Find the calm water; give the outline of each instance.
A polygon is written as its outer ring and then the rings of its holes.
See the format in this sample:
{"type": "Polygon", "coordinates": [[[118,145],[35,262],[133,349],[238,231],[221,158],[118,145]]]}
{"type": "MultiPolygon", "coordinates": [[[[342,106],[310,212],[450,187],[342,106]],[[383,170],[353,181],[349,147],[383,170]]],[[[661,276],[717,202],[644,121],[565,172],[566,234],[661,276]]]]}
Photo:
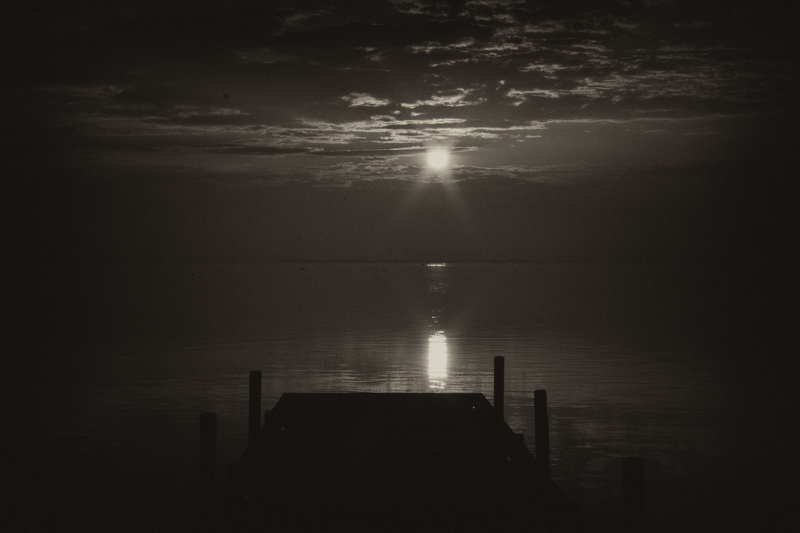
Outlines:
{"type": "MultiPolygon", "coordinates": [[[[24,512],[20,522],[34,529],[114,523],[116,529],[181,530],[191,515],[198,413],[209,410],[218,413],[220,476],[242,450],[246,440],[248,370],[264,371],[264,407],[272,406],[283,392],[352,391],[385,392],[480,392],[492,399],[492,358],[498,354],[506,357],[506,416],[508,424],[533,445],[533,390],[547,389],[549,397],[553,476],[563,489],[587,509],[590,531],[621,528],[621,457],[634,454],[645,458],[648,511],[654,531],[727,530],[754,490],[764,491],[788,446],[770,422],[780,412],[779,371],[749,350],[779,328],[780,312],[758,313],[750,286],[731,291],[736,284],[712,267],[628,264],[331,264],[213,265],[167,265],[90,266],[54,274],[27,295],[38,324],[16,349],[27,362],[21,382],[38,379],[41,390],[32,396],[29,384],[11,422],[19,428],[10,439],[20,452],[12,463],[10,482],[24,512]]],[[[760,503],[742,515],[740,524],[752,524],[777,511],[772,503],[760,503]]]]}

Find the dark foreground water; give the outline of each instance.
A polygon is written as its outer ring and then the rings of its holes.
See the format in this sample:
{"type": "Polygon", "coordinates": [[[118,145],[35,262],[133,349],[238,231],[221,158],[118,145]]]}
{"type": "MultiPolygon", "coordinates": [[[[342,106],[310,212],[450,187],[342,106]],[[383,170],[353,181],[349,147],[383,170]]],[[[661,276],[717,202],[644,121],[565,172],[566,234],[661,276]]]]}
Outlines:
{"type": "Polygon", "coordinates": [[[549,395],[553,477],[567,493],[585,507],[590,531],[622,530],[621,458],[630,454],[644,457],[649,522],[653,531],[747,531],[767,526],[774,531],[792,514],[777,488],[794,454],[789,439],[794,404],[787,403],[790,352],[783,336],[792,323],[785,299],[768,297],[742,267],[635,264],[376,264],[166,265],[93,265],[28,272],[29,285],[20,289],[26,310],[10,320],[21,334],[8,344],[6,358],[17,366],[4,372],[9,467],[3,477],[15,530],[73,530],[177,531],[190,529],[195,512],[194,490],[198,413],[211,410],[219,415],[219,476],[245,447],[248,371],[264,371],[264,406],[272,406],[283,392],[480,392],[492,399],[492,357],[506,357],[506,419],[533,444],[533,390],[546,389],[549,395]]]}

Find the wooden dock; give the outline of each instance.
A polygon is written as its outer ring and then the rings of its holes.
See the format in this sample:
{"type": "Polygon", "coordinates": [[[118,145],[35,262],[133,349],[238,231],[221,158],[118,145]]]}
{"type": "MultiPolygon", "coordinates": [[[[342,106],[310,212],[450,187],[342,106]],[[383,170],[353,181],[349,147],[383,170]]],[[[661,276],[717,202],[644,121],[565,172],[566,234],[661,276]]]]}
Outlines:
{"type": "Polygon", "coordinates": [[[481,393],[286,393],[265,416],[263,424],[251,433],[250,443],[239,461],[232,466],[201,522],[206,530],[225,531],[328,532],[409,532],[580,531],[580,511],[550,479],[547,465],[538,463],[519,434],[515,434],[481,393]]]}

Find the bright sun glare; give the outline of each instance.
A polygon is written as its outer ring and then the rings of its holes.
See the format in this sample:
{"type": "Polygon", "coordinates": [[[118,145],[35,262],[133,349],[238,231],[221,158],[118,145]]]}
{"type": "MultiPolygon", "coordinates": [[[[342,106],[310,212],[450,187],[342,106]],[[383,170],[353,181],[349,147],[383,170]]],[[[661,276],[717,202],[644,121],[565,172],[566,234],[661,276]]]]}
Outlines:
{"type": "Polygon", "coordinates": [[[430,168],[434,170],[439,170],[444,169],[448,165],[449,161],[449,153],[446,149],[442,148],[434,148],[428,152],[427,157],[427,163],[430,168]]]}

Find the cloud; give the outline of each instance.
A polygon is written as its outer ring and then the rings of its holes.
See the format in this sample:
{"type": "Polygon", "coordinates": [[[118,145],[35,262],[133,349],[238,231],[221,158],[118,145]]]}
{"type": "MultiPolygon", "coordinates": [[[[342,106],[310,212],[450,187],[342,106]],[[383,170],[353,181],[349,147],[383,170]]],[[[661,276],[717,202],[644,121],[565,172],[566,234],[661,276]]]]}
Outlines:
{"type": "Polygon", "coordinates": [[[395,156],[399,154],[416,154],[425,152],[425,147],[418,145],[411,146],[395,147],[385,147],[369,149],[355,150],[315,150],[311,152],[313,155],[322,156],[350,157],[357,156],[368,156],[372,158],[387,156],[395,156]]]}
{"type": "Polygon", "coordinates": [[[382,99],[376,98],[366,93],[361,93],[353,92],[348,95],[342,96],[341,99],[347,102],[350,107],[384,107],[391,104],[391,100],[387,99],[382,99]]]}
{"type": "Polygon", "coordinates": [[[282,19],[283,24],[288,28],[294,30],[303,30],[315,27],[320,24],[325,25],[325,23],[334,13],[329,9],[320,9],[322,10],[300,11],[292,13],[282,19]],[[324,20],[319,20],[324,18],[324,20]]]}
{"type": "Polygon", "coordinates": [[[45,86],[41,90],[47,93],[72,98],[78,100],[107,100],[132,90],[134,86],[129,84],[103,84],[101,85],[57,85],[45,86]]]}
{"type": "Polygon", "coordinates": [[[523,90],[511,89],[507,92],[507,96],[516,101],[511,105],[519,105],[531,98],[560,98],[560,95],[557,91],[541,89],[533,89],[523,90]]]}
{"type": "Polygon", "coordinates": [[[447,91],[443,91],[438,94],[432,95],[429,99],[416,101],[411,103],[401,103],[402,107],[410,109],[421,107],[459,107],[480,105],[485,100],[478,97],[474,97],[475,90],[460,88],[447,91]]]}
{"type": "Polygon", "coordinates": [[[196,146],[191,149],[198,149],[203,151],[221,153],[244,155],[280,155],[303,154],[307,154],[313,151],[307,148],[290,148],[262,145],[263,146],[240,144],[219,144],[217,145],[212,145],[196,147],[196,146]]]}
{"type": "Polygon", "coordinates": [[[211,117],[226,117],[250,115],[250,113],[243,113],[240,109],[224,108],[219,107],[217,108],[205,106],[181,105],[174,106],[175,114],[177,118],[211,117]]]}
{"type": "Polygon", "coordinates": [[[467,119],[461,118],[435,118],[431,119],[419,119],[399,120],[395,119],[393,122],[385,124],[384,127],[390,127],[394,128],[401,127],[425,127],[458,124],[462,124],[468,122],[467,119]]]}
{"type": "Polygon", "coordinates": [[[598,168],[593,168],[583,163],[570,163],[555,165],[510,165],[486,166],[461,166],[453,174],[453,180],[458,181],[483,180],[489,179],[494,180],[505,179],[519,182],[566,185],[586,181],[588,176],[595,176],[599,175],[598,168]]]}
{"type": "Polygon", "coordinates": [[[441,3],[403,0],[390,0],[391,3],[395,5],[397,12],[410,15],[433,17],[445,17],[450,13],[445,4],[441,3]]]}

